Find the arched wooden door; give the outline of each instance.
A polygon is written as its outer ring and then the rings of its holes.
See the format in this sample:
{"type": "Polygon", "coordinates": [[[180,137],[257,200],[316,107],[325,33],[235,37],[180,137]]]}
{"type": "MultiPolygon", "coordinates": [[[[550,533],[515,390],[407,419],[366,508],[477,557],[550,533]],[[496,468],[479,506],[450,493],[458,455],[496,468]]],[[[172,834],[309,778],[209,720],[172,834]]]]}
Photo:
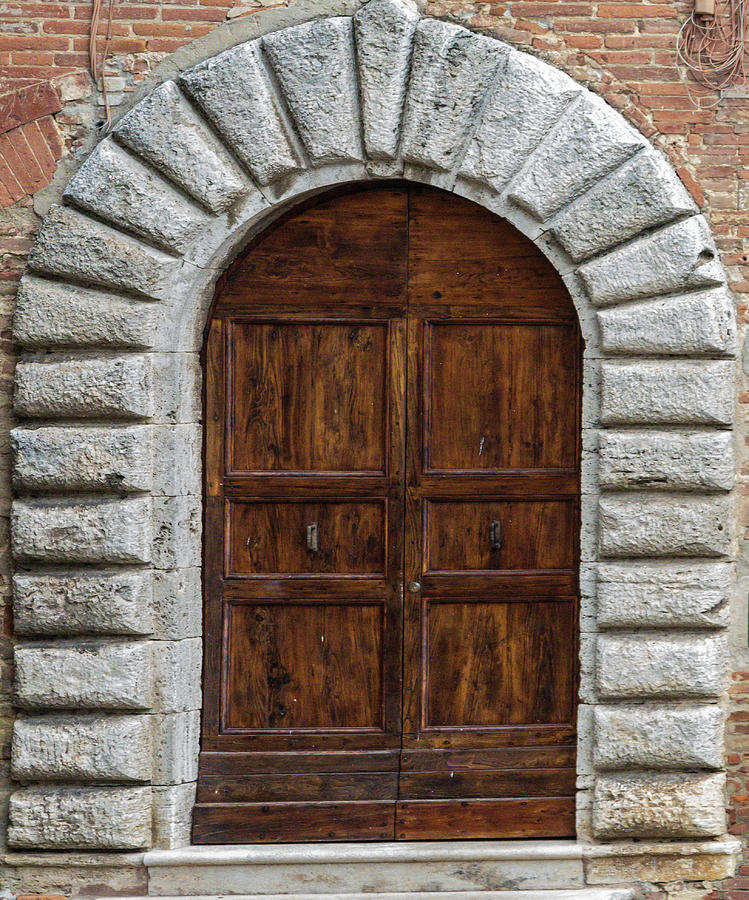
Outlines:
{"type": "Polygon", "coordinates": [[[195,842],[488,838],[574,835],[575,725],[577,656],[581,342],[575,310],[561,279],[535,247],[506,222],[467,201],[434,189],[398,183],[332,195],[296,210],[263,234],[231,268],[219,286],[205,349],[205,681],[202,743],[194,832],[195,842]]]}

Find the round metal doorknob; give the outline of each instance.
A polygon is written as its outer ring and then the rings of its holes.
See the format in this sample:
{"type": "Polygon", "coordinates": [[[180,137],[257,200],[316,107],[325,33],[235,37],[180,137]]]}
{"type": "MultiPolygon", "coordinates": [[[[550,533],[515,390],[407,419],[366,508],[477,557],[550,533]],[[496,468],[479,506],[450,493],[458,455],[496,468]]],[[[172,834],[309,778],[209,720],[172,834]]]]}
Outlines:
{"type": "Polygon", "coordinates": [[[421,588],[421,584],[417,581],[413,581],[408,584],[407,588],[410,593],[416,593],[420,592],[421,588]]]}

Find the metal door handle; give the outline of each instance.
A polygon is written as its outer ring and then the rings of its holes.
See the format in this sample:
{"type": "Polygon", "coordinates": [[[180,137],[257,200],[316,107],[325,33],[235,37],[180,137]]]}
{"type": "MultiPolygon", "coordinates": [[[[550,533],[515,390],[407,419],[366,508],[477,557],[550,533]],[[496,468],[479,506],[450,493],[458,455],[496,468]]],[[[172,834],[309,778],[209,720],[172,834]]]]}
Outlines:
{"type": "Polygon", "coordinates": [[[420,592],[421,588],[421,584],[417,581],[413,581],[408,584],[407,588],[410,593],[416,593],[420,592]]]}
{"type": "Polygon", "coordinates": [[[319,548],[318,533],[318,522],[314,522],[306,526],[306,541],[307,549],[312,552],[318,552],[319,548]]]}
{"type": "Polygon", "coordinates": [[[502,534],[501,521],[497,520],[493,520],[490,527],[490,541],[492,550],[500,550],[502,546],[502,534]]]}

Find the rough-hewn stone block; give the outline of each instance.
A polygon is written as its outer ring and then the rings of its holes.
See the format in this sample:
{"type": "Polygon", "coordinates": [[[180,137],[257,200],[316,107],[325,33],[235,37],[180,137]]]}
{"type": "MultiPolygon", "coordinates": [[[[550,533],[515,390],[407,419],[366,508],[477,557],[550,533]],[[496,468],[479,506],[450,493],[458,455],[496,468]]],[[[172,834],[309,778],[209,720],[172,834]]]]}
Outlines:
{"type": "Polygon", "coordinates": [[[641,774],[600,776],[596,781],[593,810],[593,826],[596,837],[614,839],[629,837],[646,838],[694,838],[715,836],[723,833],[726,827],[724,805],[725,776],[716,774],[706,775],[681,773],[677,774],[641,774]]]}
{"type": "Polygon", "coordinates": [[[506,64],[509,52],[507,47],[489,39],[473,35],[466,30],[442,21],[424,19],[419,24],[415,39],[410,83],[403,128],[402,146],[404,158],[411,162],[448,171],[461,162],[463,138],[479,113],[481,103],[495,76],[506,64]]]}
{"type": "Polygon", "coordinates": [[[196,566],[169,571],[154,570],[152,574],[153,580],[153,603],[154,635],[161,640],[180,640],[191,637],[200,637],[202,633],[202,571],[196,559],[196,566]]]}
{"type": "Polygon", "coordinates": [[[733,363],[729,361],[692,362],[685,360],[643,361],[632,363],[620,363],[604,362],[601,367],[601,421],[605,424],[695,424],[730,425],[733,418],[733,363]]]}
{"type": "Polygon", "coordinates": [[[13,483],[18,491],[101,491],[124,492],[150,489],[153,481],[153,462],[151,448],[151,430],[148,426],[92,427],[53,426],[36,428],[17,428],[10,434],[14,458],[13,483]]]}
{"type": "Polygon", "coordinates": [[[153,428],[153,457],[156,464],[154,474],[154,493],[167,496],[202,495],[202,437],[200,425],[195,424],[170,426],[166,425],[153,428]],[[160,463],[166,459],[172,461],[168,467],[160,463]]]}
{"type": "Polygon", "coordinates": [[[639,562],[630,564],[620,563],[602,563],[598,565],[597,591],[598,627],[626,628],[631,627],[726,627],[729,622],[729,600],[731,588],[731,566],[725,563],[672,562],[647,563],[639,562]]]}
{"type": "Polygon", "coordinates": [[[623,301],[721,284],[725,279],[707,223],[702,216],[694,216],[665,227],[581,266],[578,271],[592,301],[596,306],[606,306],[623,301]]]}
{"type": "Polygon", "coordinates": [[[277,77],[307,151],[316,162],[358,161],[363,159],[360,134],[357,84],[353,54],[352,21],[346,17],[334,17],[301,24],[266,35],[261,42],[277,77]]]}
{"type": "Polygon", "coordinates": [[[112,417],[129,419],[149,417],[153,413],[152,384],[152,365],[147,355],[132,354],[127,356],[79,357],[57,356],[23,361],[17,366],[14,402],[18,415],[31,418],[73,418],[112,417]]]}
{"type": "Polygon", "coordinates": [[[201,708],[201,680],[202,642],[199,637],[185,640],[175,641],[156,641],[152,642],[154,681],[154,708],[163,713],[182,712],[201,708]]]}
{"type": "Polygon", "coordinates": [[[152,716],[153,726],[154,755],[152,781],[153,785],[165,785],[186,783],[196,781],[198,772],[198,759],[200,728],[200,710],[195,709],[187,712],[173,713],[161,716],[152,716]]]}
{"type": "Polygon", "coordinates": [[[509,197],[543,221],[590,188],[605,176],[646,146],[646,141],[601,99],[591,94],[586,94],[568,113],[546,142],[537,151],[524,171],[510,190],[509,197]]]}
{"type": "Polygon", "coordinates": [[[601,431],[599,438],[599,480],[602,487],[632,489],[662,489],[728,491],[733,487],[734,466],[731,432],[634,431],[601,431]]]}
{"type": "Polygon", "coordinates": [[[192,810],[195,803],[196,783],[157,787],[152,790],[154,842],[160,847],[169,848],[183,847],[190,843],[191,830],[190,826],[192,810]]]}
{"type": "Polygon", "coordinates": [[[241,194],[250,189],[247,181],[226,149],[217,141],[212,132],[184,99],[174,82],[168,81],[156,88],[119,122],[114,131],[115,137],[148,161],[185,191],[214,213],[220,212],[230,206],[241,194]]]}
{"type": "Polygon", "coordinates": [[[563,247],[575,261],[580,261],[635,236],[640,232],[664,224],[685,214],[696,211],[695,205],[668,163],[656,150],[645,150],[606,179],[592,187],[589,192],[566,208],[554,221],[551,231],[563,247]]]}
{"type": "Polygon", "coordinates": [[[46,716],[31,718],[18,718],[14,724],[12,748],[12,772],[15,779],[23,781],[79,781],[130,782],[147,781],[151,776],[151,726],[148,716],[46,716]]]}
{"type": "Polygon", "coordinates": [[[199,566],[201,559],[202,509],[200,496],[169,498],[154,498],[153,507],[154,526],[153,563],[155,568],[169,570],[199,566]]]}
{"type": "Polygon", "coordinates": [[[630,699],[686,697],[718,698],[722,693],[726,672],[726,641],[722,635],[685,635],[664,633],[658,635],[646,634],[624,635],[602,634],[597,639],[596,685],[599,696],[604,699],[630,699]]]}
{"type": "Polygon", "coordinates": [[[736,347],[736,334],[734,304],[726,288],[617,306],[598,313],[602,350],[607,353],[637,355],[664,355],[673,354],[687,356],[734,354],[736,347]]]}
{"type": "Polygon", "coordinates": [[[15,848],[60,850],[67,849],[110,850],[141,849],[151,845],[151,788],[50,787],[46,788],[26,788],[15,792],[10,799],[10,825],[8,836],[10,845],[15,848]]]}
{"type": "Polygon", "coordinates": [[[679,495],[644,495],[637,496],[603,496],[599,504],[599,545],[602,556],[612,558],[687,556],[717,557],[730,553],[731,527],[731,506],[728,498],[679,495]]]}
{"type": "Polygon", "coordinates": [[[53,574],[33,574],[17,573],[13,580],[14,627],[18,634],[61,635],[86,634],[149,634],[154,628],[151,611],[152,586],[150,573],[139,571],[88,571],[84,569],[71,572],[57,572],[53,574]]]}
{"type": "Polygon", "coordinates": [[[267,184],[304,167],[302,161],[286,131],[278,101],[264,73],[259,51],[259,41],[242,44],[204,61],[180,76],[180,83],[208,117],[214,126],[260,184],[267,184]]]}
{"type": "Polygon", "coordinates": [[[109,139],[104,139],[84,162],[65,190],[64,199],[163,248],[184,252],[198,232],[208,221],[205,212],[178,192],[158,174],[143,164],[109,139]]]}
{"type": "Polygon", "coordinates": [[[152,698],[151,644],[147,642],[114,642],[86,641],[75,644],[33,645],[17,646],[15,653],[16,678],[15,683],[17,703],[24,708],[53,709],[110,709],[133,710],[150,708],[152,698]]]}
{"type": "Polygon", "coordinates": [[[397,155],[401,120],[408,78],[413,37],[419,16],[417,6],[410,0],[371,0],[356,12],[353,18],[356,42],[362,122],[366,152],[371,158],[392,159],[397,155]]]}
{"type": "Polygon", "coordinates": [[[12,543],[14,556],[21,561],[33,560],[50,564],[81,563],[91,564],[124,563],[149,563],[151,556],[151,501],[145,497],[119,500],[83,500],[79,501],[33,500],[14,502],[12,516],[12,543]]]}

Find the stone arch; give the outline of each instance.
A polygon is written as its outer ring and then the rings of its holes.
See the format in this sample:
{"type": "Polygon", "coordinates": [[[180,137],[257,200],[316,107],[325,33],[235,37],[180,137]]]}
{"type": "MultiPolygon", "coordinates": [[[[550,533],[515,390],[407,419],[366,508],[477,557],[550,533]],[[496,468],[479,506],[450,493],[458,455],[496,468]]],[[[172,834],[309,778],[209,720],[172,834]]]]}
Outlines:
{"type": "Polygon", "coordinates": [[[13,737],[13,775],[21,784],[10,800],[10,842],[15,848],[116,850],[188,844],[198,745],[201,640],[200,553],[200,350],[206,309],[218,275],[251,236],[292,203],[332,185],[397,176],[454,190],[506,218],[541,248],[561,273],[577,305],[586,342],[583,591],[579,839],[708,838],[723,834],[722,710],[733,539],[731,526],[734,312],[707,225],[664,157],[605,103],[553,67],[497,41],[419,14],[409,0],[370,0],[338,16],[312,19],[239,44],[161,84],[131,110],[85,160],[42,225],[19,293],[14,335],[25,351],[16,374],[13,533],[18,718],[13,737]]]}

